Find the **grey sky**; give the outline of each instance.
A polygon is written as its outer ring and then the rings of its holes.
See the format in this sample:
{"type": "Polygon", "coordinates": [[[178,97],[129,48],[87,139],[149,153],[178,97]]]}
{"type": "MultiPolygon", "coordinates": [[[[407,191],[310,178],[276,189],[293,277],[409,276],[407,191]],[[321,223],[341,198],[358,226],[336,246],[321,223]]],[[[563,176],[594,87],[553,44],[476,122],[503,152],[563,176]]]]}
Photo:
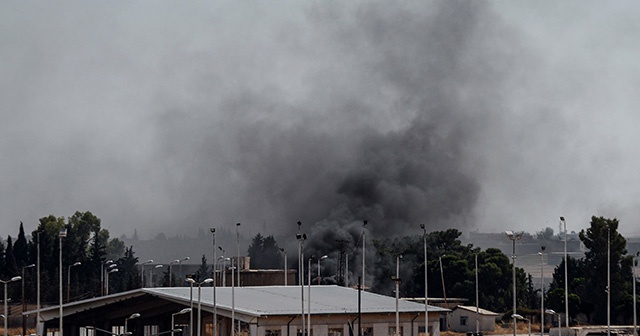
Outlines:
{"type": "Polygon", "coordinates": [[[40,216],[71,216],[76,210],[94,212],[115,237],[136,230],[143,239],[159,233],[194,235],[199,227],[230,227],[239,222],[255,231],[265,228],[272,233],[294,230],[297,219],[328,231],[337,223],[348,225],[367,217],[379,234],[395,231],[418,232],[421,221],[436,229],[454,226],[464,230],[496,231],[505,229],[535,231],[549,226],[557,230],[559,216],[565,216],[570,231],[585,228],[592,214],[619,218],[623,235],[638,235],[640,160],[637,104],[640,99],[640,25],[638,3],[583,1],[404,2],[400,3],[323,1],[311,2],[71,2],[2,2],[0,13],[0,187],[1,236],[14,235],[21,220],[30,232],[40,216]]]}

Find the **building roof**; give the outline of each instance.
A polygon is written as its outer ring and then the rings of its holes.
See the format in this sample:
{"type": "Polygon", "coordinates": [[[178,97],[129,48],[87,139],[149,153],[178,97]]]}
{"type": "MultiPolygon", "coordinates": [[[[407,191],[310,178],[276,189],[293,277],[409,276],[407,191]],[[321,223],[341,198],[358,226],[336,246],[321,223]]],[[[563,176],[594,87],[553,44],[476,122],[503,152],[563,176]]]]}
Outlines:
{"type": "Polygon", "coordinates": [[[499,316],[500,314],[484,309],[475,307],[476,306],[465,306],[459,305],[454,309],[461,309],[469,311],[474,313],[478,312],[481,315],[495,316],[499,316]]]}
{"type": "MultiPolygon", "coordinates": [[[[235,312],[251,316],[286,315],[295,315],[301,313],[301,286],[257,286],[255,287],[217,287],[216,294],[216,309],[221,315],[232,310],[232,290],[234,293],[235,312]]],[[[198,300],[198,288],[194,287],[192,292],[190,287],[159,287],[155,288],[145,288],[64,304],[65,316],[79,312],[145,296],[151,296],[186,306],[190,306],[192,294],[194,305],[198,300]]],[[[350,288],[332,285],[322,286],[313,285],[311,289],[311,314],[358,313],[358,291],[350,288]]],[[[361,313],[390,313],[395,312],[395,298],[364,291],[361,294],[361,313]]],[[[200,292],[200,303],[203,310],[213,312],[213,287],[201,287],[200,292]]],[[[424,312],[424,305],[413,302],[400,300],[398,304],[398,312],[424,312]]],[[[44,318],[57,316],[58,306],[41,309],[44,318]]],[[[429,306],[429,312],[444,312],[449,310],[441,307],[429,306]]],[[[304,304],[306,312],[308,305],[308,287],[304,286],[305,299],[304,304]]]]}

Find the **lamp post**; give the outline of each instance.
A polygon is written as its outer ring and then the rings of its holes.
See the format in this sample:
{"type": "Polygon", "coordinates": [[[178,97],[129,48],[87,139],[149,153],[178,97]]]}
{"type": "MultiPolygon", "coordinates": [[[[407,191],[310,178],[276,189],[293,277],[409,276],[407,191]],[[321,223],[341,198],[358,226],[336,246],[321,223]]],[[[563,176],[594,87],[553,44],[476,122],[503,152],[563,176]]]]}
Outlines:
{"type": "Polygon", "coordinates": [[[392,279],[395,283],[395,325],[396,323],[395,330],[395,335],[400,336],[399,329],[399,287],[401,280],[399,276],[399,271],[400,259],[402,259],[402,254],[400,254],[396,256],[396,273],[395,277],[392,277],[392,279]]]}
{"type": "MultiPolygon", "coordinates": [[[[134,319],[139,317],[142,316],[138,313],[133,313],[127,318],[125,318],[124,325],[124,333],[122,334],[126,335],[128,332],[127,326],[128,324],[128,320],[134,319]]],[[[61,336],[63,336],[62,334],[61,336]]]]}
{"type": "Polygon", "coordinates": [[[67,236],[67,232],[66,228],[62,228],[59,233],[59,326],[60,336],[64,336],[63,331],[63,277],[62,256],[62,238],[65,238],[67,236]]]}
{"type": "Polygon", "coordinates": [[[531,336],[531,323],[530,319],[525,318],[521,315],[517,314],[513,314],[512,317],[517,320],[524,320],[528,322],[528,335],[531,336]]]}
{"type": "Polygon", "coordinates": [[[365,235],[365,228],[368,223],[368,221],[367,220],[363,220],[362,233],[362,282],[362,288],[366,288],[365,276],[366,272],[365,270],[366,266],[366,261],[365,263],[366,255],[365,244],[366,240],[365,235]]]}
{"type": "Polygon", "coordinates": [[[154,269],[163,268],[163,265],[161,264],[159,264],[150,269],[150,279],[149,277],[150,286],[151,288],[155,287],[155,284],[153,276],[154,275],[153,271],[154,269]]]}
{"type": "Polygon", "coordinates": [[[186,261],[190,260],[190,257],[188,256],[179,261],[179,283],[181,283],[182,279],[182,261],[186,261]]]}
{"type": "Polygon", "coordinates": [[[420,227],[423,231],[424,262],[424,296],[425,302],[424,300],[425,315],[424,320],[425,318],[425,336],[429,336],[428,323],[428,287],[427,256],[427,239],[426,224],[420,224],[420,227]]]}
{"type": "Polygon", "coordinates": [[[561,318],[560,314],[555,312],[554,310],[550,309],[546,309],[545,312],[547,314],[556,315],[558,320],[558,326],[559,336],[562,336],[561,323],[561,318]]]}
{"type": "Polygon", "coordinates": [[[40,309],[41,305],[40,298],[40,234],[40,230],[38,230],[37,232],[36,230],[37,248],[37,296],[36,319],[36,335],[38,335],[38,331],[39,331],[38,327],[40,323],[40,309]]]}
{"type": "Polygon", "coordinates": [[[188,313],[189,313],[193,310],[190,308],[185,308],[179,311],[180,312],[174,313],[172,314],[171,325],[172,332],[171,335],[174,336],[173,330],[175,327],[175,316],[178,315],[188,313]]]}
{"type": "Polygon", "coordinates": [[[214,281],[212,278],[208,278],[200,282],[196,282],[196,281],[190,278],[186,281],[193,284],[193,285],[197,285],[198,289],[198,313],[197,320],[198,318],[197,325],[197,336],[201,336],[201,288],[202,284],[210,283],[214,281]]]}
{"type": "Polygon", "coordinates": [[[105,291],[106,295],[109,295],[109,290],[110,286],[109,284],[110,274],[113,273],[117,272],[120,270],[116,268],[110,268],[106,273],[106,287],[105,291]]]}
{"type": "Polygon", "coordinates": [[[560,220],[563,225],[564,231],[564,256],[565,262],[564,261],[565,284],[565,323],[566,327],[569,327],[569,319],[568,286],[568,264],[567,241],[567,231],[565,218],[561,215],[560,220]]]}
{"type": "Polygon", "coordinates": [[[25,310],[26,312],[25,290],[25,269],[35,267],[35,264],[29,264],[31,265],[23,266],[22,269],[22,277],[21,281],[22,281],[21,287],[22,291],[21,299],[22,305],[22,311],[23,315],[22,322],[23,335],[26,335],[26,315],[24,315],[25,310]]]}
{"type": "Polygon", "coordinates": [[[476,305],[476,335],[479,335],[479,291],[478,270],[478,253],[476,253],[475,256],[475,285],[476,305]]]}
{"type": "Polygon", "coordinates": [[[296,238],[299,243],[298,259],[299,279],[299,283],[301,287],[301,332],[302,336],[305,336],[305,325],[304,302],[304,255],[303,250],[304,242],[307,238],[306,234],[300,234],[300,228],[302,224],[301,221],[298,221],[298,233],[296,234],[296,238]]]}
{"type": "Polygon", "coordinates": [[[545,311],[544,306],[544,294],[545,296],[544,287],[544,256],[545,246],[541,246],[541,252],[539,252],[539,254],[541,258],[540,262],[541,276],[541,329],[541,336],[545,335],[544,334],[544,314],[545,311]]]}
{"type": "MultiPolygon", "coordinates": [[[[236,232],[237,258],[236,262],[237,274],[237,285],[239,288],[240,284],[240,267],[241,269],[240,262],[239,241],[239,228],[241,224],[242,223],[236,223],[236,232]]],[[[235,313],[235,296],[234,287],[232,287],[232,303],[234,310],[234,315],[235,313]]],[[[240,326],[241,328],[240,322],[238,319],[238,333],[242,332],[241,331],[240,326]]]]}
{"type": "Polygon", "coordinates": [[[210,231],[212,234],[212,239],[213,261],[212,259],[213,267],[213,330],[212,335],[215,336],[217,335],[217,304],[216,300],[217,280],[217,269],[216,264],[217,266],[216,251],[215,247],[216,245],[216,235],[215,233],[216,229],[211,226],[210,231]]]}
{"type": "Polygon", "coordinates": [[[317,265],[318,275],[318,282],[317,280],[318,285],[321,285],[321,269],[320,265],[321,261],[328,258],[328,255],[324,255],[318,259],[317,265]]]}
{"type": "Polygon", "coordinates": [[[67,302],[70,302],[70,291],[71,285],[70,287],[71,277],[71,271],[72,267],[81,265],[81,262],[77,261],[79,262],[75,262],[75,263],[68,266],[67,289],[67,302]]]}
{"type": "MultiPolygon", "coordinates": [[[[610,336],[611,332],[611,324],[610,320],[611,312],[611,284],[610,280],[611,260],[611,256],[610,249],[611,245],[610,232],[610,228],[607,224],[607,335],[610,336]]],[[[568,316],[568,310],[567,313],[568,316]]]]}
{"type": "Polygon", "coordinates": [[[144,269],[146,264],[150,264],[154,262],[152,259],[149,260],[141,264],[141,288],[144,288],[144,269]]]}
{"type": "Polygon", "coordinates": [[[308,285],[307,302],[307,333],[311,334],[311,262],[316,259],[315,255],[312,255],[308,260],[308,278],[307,287],[308,285]]]}
{"type": "Polygon", "coordinates": [[[287,254],[284,248],[280,248],[280,250],[283,254],[284,262],[284,286],[287,286],[288,271],[287,268],[287,254]]]}
{"type": "Polygon", "coordinates": [[[101,285],[100,294],[103,295],[105,294],[105,264],[107,267],[111,267],[111,265],[112,265],[116,266],[112,263],[114,263],[114,261],[110,259],[108,260],[107,260],[103,263],[101,263],[101,276],[100,283],[101,285]]]}
{"type": "Polygon", "coordinates": [[[8,331],[7,327],[8,311],[8,307],[7,303],[8,303],[7,291],[7,287],[8,283],[18,281],[19,281],[23,278],[20,276],[16,276],[6,281],[4,280],[0,280],[0,282],[4,284],[4,317],[5,315],[4,322],[4,336],[7,336],[8,331]]]}
{"type": "Polygon", "coordinates": [[[637,280],[636,273],[637,259],[639,255],[640,257],[640,251],[637,251],[633,260],[632,268],[633,280],[633,332],[633,336],[637,336],[637,321],[636,294],[636,290],[637,280]]]}
{"type": "Polygon", "coordinates": [[[511,240],[513,244],[512,255],[512,267],[513,287],[513,324],[514,326],[513,331],[513,335],[516,336],[516,319],[514,316],[517,315],[516,308],[517,310],[517,302],[516,298],[517,294],[516,289],[517,291],[516,284],[516,264],[515,266],[516,258],[516,253],[515,249],[516,241],[522,239],[523,233],[521,232],[505,231],[505,233],[510,240],[511,240]]]}
{"type": "Polygon", "coordinates": [[[187,278],[184,280],[190,284],[190,315],[189,326],[190,330],[189,332],[189,336],[193,336],[193,286],[195,282],[196,281],[191,278],[187,278]]]}
{"type": "Polygon", "coordinates": [[[172,268],[173,264],[180,263],[180,261],[181,260],[177,259],[172,261],[169,263],[169,287],[173,287],[172,276],[172,268]]]}
{"type": "MultiPolygon", "coordinates": [[[[442,260],[442,257],[447,255],[442,254],[444,255],[438,257],[440,270],[442,288],[444,299],[445,306],[447,306],[447,300],[445,283],[444,276],[442,260]]],[[[447,332],[449,329],[449,324],[448,315],[449,314],[445,313],[444,318],[446,326],[445,325],[447,332]]]]}

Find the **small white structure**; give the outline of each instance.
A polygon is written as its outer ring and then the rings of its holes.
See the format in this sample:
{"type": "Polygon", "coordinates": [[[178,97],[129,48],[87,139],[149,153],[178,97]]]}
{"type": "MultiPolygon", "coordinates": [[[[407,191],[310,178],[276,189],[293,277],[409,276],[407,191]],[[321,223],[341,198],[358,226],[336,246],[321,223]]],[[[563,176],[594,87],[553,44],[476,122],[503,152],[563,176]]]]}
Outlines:
{"type": "Polygon", "coordinates": [[[473,306],[465,306],[459,305],[450,312],[450,330],[457,332],[476,332],[476,320],[479,324],[478,329],[482,332],[491,332],[495,330],[495,320],[500,314],[491,311],[473,306]]]}

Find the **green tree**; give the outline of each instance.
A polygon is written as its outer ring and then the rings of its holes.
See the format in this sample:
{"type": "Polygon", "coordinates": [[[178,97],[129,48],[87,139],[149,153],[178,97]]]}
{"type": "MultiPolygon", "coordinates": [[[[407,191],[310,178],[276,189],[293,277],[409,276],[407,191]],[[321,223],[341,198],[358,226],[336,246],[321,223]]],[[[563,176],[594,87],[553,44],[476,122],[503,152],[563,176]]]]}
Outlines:
{"type": "Polygon", "coordinates": [[[277,242],[273,236],[264,237],[259,233],[253,237],[252,241],[248,249],[248,254],[251,261],[252,268],[261,269],[274,269],[282,267],[282,260],[277,242]]]}
{"type": "Polygon", "coordinates": [[[13,252],[17,267],[20,269],[24,266],[29,265],[28,246],[28,242],[27,242],[24,230],[24,226],[22,222],[20,222],[19,231],[18,235],[13,247],[13,252]]]}
{"type": "Polygon", "coordinates": [[[586,280],[586,287],[590,289],[590,294],[582,299],[592,304],[594,309],[592,316],[593,323],[602,324],[607,322],[607,290],[610,290],[611,304],[611,317],[623,316],[623,312],[619,309],[624,306],[623,299],[628,285],[624,283],[631,271],[628,259],[625,263],[626,247],[626,240],[618,231],[619,223],[617,219],[592,216],[589,228],[580,231],[579,236],[582,242],[588,250],[585,255],[584,273],[590,275],[586,280]],[[607,288],[607,268],[609,264],[610,280],[611,288],[607,288]]]}

